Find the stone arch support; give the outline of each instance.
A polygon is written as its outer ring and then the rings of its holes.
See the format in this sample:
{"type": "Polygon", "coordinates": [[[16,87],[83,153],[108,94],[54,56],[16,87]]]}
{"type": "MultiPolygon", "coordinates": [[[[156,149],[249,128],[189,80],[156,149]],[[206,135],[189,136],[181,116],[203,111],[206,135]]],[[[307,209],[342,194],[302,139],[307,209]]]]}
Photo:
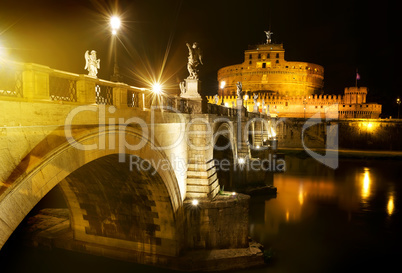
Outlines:
{"type": "MultiPolygon", "coordinates": [[[[41,142],[44,147],[37,147],[35,154],[28,155],[23,163],[25,164],[23,168],[18,166],[15,171],[10,177],[8,184],[5,190],[3,189],[0,196],[0,247],[4,245],[8,238],[18,225],[34,206],[57,184],[79,168],[95,160],[109,155],[116,154],[122,151],[115,137],[116,145],[111,145],[106,149],[80,150],[75,148],[66,142],[61,143],[45,141],[41,142]]],[[[157,165],[162,159],[169,165],[169,160],[163,150],[157,149],[158,145],[147,140],[146,144],[140,150],[124,150],[125,154],[136,156],[150,163],[152,168],[156,170],[166,190],[168,198],[169,197],[172,212],[174,216],[182,205],[183,199],[176,175],[172,168],[161,168],[157,165]]],[[[111,144],[110,136],[114,134],[118,134],[118,130],[106,130],[102,131],[97,128],[80,128],[75,135],[75,139],[83,144],[99,144],[99,140],[102,136],[106,138],[106,143],[111,144]]],[[[125,131],[125,138],[128,143],[137,143],[143,139],[141,132],[128,126],[125,131]]]]}

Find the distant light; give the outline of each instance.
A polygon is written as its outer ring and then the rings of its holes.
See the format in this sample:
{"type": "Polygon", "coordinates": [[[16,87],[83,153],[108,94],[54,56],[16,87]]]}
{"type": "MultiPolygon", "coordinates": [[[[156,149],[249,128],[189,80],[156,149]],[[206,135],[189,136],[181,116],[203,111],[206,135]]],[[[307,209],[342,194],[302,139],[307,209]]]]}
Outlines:
{"type": "Polygon", "coordinates": [[[225,106],[228,107],[229,107],[229,103],[227,102],[225,102],[225,106]]]}
{"type": "Polygon", "coordinates": [[[117,35],[117,30],[113,29],[112,31],[112,35],[117,35]]]}
{"type": "Polygon", "coordinates": [[[226,83],[227,82],[223,81],[220,83],[220,88],[223,89],[225,87],[226,83]]]}
{"type": "Polygon", "coordinates": [[[152,87],[152,92],[156,94],[161,94],[162,90],[162,85],[159,83],[154,83],[152,87]]]}
{"type": "Polygon", "coordinates": [[[245,159],[243,158],[239,158],[238,161],[239,164],[244,164],[245,163],[245,159]]]}
{"type": "Polygon", "coordinates": [[[193,201],[192,199],[192,204],[193,206],[197,206],[199,203],[200,202],[196,199],[194,199],[193,201]]]}
{"type": "Polygon", "coordinates": [[[248,100],[248,95],[245,95],[244,99],[247,100],[248,100]]]}
{"type": "Polygon", "coordinates": [[[368,123],[367,125],[369,129],[370,128],[372,127],[372,123],[368,123]]]}
{"type": "Polygon", "coordinates": [[[256,149],[259,149],[261,147],[258,145],[257,144],[256,149]]]}
{"type": "Polygon", "coordinates": [[[119,29],[121,24],[120,18],[116,16],[112,16],[110,20],[110,24],[112,28],[113,31],[115,31],[119,29]]]}
{"type": "Polygon", "coordinates": [[[236,194],[236,192],[232,192],[232,196],[235,196],[236,194]]]}

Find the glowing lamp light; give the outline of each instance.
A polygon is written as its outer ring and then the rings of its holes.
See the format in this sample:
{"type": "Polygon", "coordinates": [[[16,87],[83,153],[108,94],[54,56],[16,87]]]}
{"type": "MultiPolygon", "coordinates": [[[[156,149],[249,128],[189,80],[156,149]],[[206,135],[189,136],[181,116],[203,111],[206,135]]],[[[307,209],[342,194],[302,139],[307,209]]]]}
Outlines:
{"type": "Polygon", "coordinates": [[[192,199],[192,204],[193,206],[197,206],[199,203],[200,202],[196,199],[194,199],[193,201],[192,199]]]}
{"type": "Polygon", "coordinates": [[[245,95],[244,100],[248,100],[248,95],[245,95]]]}
{"type": "Polygon", "coordinates": [[[220,88],[223,89],[225,87],[226,83],[227,82],[223,81],[220,83],[220,88]]]}
{"type": "Polygon", "coordinates": [[[229,107],[229,103],[227,102],[225,102],[225,106],[228,107],[229,107]]]}
{"type": "Polygon", "coordinates": [[[110,20],[110,24],[112,28],[113,32],[112,32],[113,34],[117,33],[117,31],[120,27],[121,23],[120,18],[116,16],[112,16],[110,20]]]}
{"type": "Polygon", "coordinates": [[[160,83],[154,83],[152,87],[152,92],[156,94],[161,94],[162,90],[162,87],[160,83]]]}
{"type": "Polygon", "coordinates": [[[236,192],[232,192],[232,196],[235,196],[236,194],[236,192]]]}
{"type": "Polygon", "coordinates": [[[245,159],[243,158],[239,158],[238,161],[239,164],[244,164],[245,163],[245,159]]]}

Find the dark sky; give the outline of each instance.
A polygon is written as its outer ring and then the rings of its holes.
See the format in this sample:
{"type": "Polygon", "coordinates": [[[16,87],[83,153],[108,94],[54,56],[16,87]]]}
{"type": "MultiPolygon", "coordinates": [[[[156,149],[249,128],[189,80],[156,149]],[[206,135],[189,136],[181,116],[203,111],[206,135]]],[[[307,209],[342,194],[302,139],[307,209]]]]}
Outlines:
{"type": "Polygon", "coordinates": [[[390,11],[398,11],[386,1],[367,1],[345,0],[332,1],[268,0],[202,0],[198,1],[180,0],[122,0],[118,1],[62,0],[0,0],[0,45],[8,48],[8,58],[23,62],[32,62],[75,73],[84,74],[84,53],[87,49],[96,50],[101,61],[100,78],[108,79],[112,73],[112,52],[109,16],[115,12],[121,15],[123,26],[119,33],[118,60],[125,82],[139,86],[147,85],[143,79],[158,78],[161,72],[166,85],[174,86],[188,75],[186,65],[188,52],[185,43],[197,41],[202,49],[204,65],[200,72],[203,94],[215,94],[219,85],[216,79],[217,70],[224,66],[243,62],[243,51],[250,45],[265,42],[264,30],[272,29],[274,43],[283,43],[286,50],[285,59],[289,61],[305,61],[319,64],[325,67],[325,94],[342,94],[345,86],[354,86],[356,67],[361,75],[360,85],[369,87],[369,100],[384,103],[384,113],[396,115],[396,96],[402,97],[402,92],[398,82],[401,69],[396,64],[402,60],[397,50],[402,44],[397,40],[400,29],[396,28],[395,33],[390,32],[391,26],[399,18],[390,11]]]}

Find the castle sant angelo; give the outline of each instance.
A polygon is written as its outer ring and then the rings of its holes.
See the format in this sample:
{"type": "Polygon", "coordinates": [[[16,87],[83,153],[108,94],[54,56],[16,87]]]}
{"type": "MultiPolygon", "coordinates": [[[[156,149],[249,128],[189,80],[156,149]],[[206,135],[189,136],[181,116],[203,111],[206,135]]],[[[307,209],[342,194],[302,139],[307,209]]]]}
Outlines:
{"type": "Polygon", "coordinates": [[[249,112],[255,110],[255,102],[257,103],[258,111],[282,117],[308,118],[319,113],[323,116],[329,111],[337,112],[338,118],[379,118],[382,106],[376,103],[366,102],[367,87],[346,87],[343,95],[331,95],[323,94],[324,80],[324,67],[314,63],[289,61],[285,61],[285,50],[282,44],[271,43],[271,32],[266,30],[267,40],[265,44],[253,45],[244,51],[244,63],[223,67],[218,72],[218,79],[220,86],[218,98],[210,96],[206,97],[210,103],[215,103],[229,107],[237,107],[236,83],[241,82],[243,103],[249,112]]]}

